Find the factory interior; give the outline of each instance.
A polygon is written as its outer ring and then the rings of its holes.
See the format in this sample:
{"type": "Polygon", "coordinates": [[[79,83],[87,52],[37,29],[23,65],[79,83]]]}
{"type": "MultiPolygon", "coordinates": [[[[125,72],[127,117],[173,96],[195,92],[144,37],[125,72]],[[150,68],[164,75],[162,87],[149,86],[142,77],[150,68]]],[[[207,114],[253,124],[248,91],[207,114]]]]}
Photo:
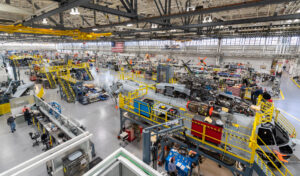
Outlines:
{"type": "Polygon", "coordinates": [[[300,171],[300,130],[300,0],[0,0],[0,176],[297,176],[300,171]]]}

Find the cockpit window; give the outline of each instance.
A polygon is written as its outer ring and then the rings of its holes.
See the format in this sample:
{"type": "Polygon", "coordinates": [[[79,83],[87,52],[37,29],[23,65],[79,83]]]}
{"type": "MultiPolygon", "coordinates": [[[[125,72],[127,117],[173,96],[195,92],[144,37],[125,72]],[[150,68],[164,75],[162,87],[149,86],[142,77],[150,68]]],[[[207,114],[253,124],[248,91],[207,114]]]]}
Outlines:
{"type": "Polygon", "coordinates": [[[258,145],[264,145],[263,142],[266,144],[267,145],[275,145],[275,141],[274,141],[271,129],[259,128],[258,133],[259,138],[260,136],[260,140],[258,137],[257,141],[258,145]],[[261,140],[263,141],[262,143],[261,140]]]}
{"type": "Polygon", "coordinates": [[[285,144],[289,142],[289,137],[287,133],[279,126],[278,127],[277,123],[273,129],[273,131],[277,145],[281,145],[285,144]]]}

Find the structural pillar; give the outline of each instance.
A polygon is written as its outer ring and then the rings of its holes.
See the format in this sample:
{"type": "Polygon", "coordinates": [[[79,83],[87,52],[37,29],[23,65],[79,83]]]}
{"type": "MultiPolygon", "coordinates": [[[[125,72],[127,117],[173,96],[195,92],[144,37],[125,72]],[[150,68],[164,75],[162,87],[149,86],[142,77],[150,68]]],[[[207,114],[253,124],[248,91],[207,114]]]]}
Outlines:
{"type": "Polygon", "coordinates": [[[150,131],[143,129],[143,160],[146,164],[150,164],[151,160],[151,143],[150,138],[151,136],[150,131]]]}

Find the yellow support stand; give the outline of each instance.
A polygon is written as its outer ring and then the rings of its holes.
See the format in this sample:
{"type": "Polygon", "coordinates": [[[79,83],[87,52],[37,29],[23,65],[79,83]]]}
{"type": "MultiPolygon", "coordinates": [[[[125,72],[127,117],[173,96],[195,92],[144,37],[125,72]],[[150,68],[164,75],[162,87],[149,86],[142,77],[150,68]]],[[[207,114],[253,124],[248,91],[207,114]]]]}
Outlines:
{"type": "Polygon", "coordinates": [[[32,122],[35,127],[36,123],[35,125],[35,119],[36,118],[32,117],[32,122]]]}
{"type": "Polygon", "coordinates": [[[53,146],[52,136],[50,134],[49,138],[49,142],[51,147],[53,146]]]}
{"type": "Polygon", "coordinates": [[[40,131],[40,125],[38,121],[37,124],[38,131],[40,131]]]}

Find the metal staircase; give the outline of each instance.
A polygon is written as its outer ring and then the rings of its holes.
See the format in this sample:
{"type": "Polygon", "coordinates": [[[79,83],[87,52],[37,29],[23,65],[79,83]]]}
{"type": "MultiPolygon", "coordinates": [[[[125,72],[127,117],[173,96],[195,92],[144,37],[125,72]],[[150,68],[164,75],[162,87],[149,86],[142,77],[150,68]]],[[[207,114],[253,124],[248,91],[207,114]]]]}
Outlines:
{"type": "Polygon", "coordinates": [[[52,74],[53,73],[47,72],[45,74],[49,83],[51,89],[52,87],[52,89],[56,88],[56,82],[52,74]]]}
{"type": "Polygon", "coordinates": [[[261,176],[261,175],[270,176],[275,176],[275,174],[273,172],[261,157],[257,154],[255,154],[255,160],[254,169],[257,173],[257,174],[261,176]]]}
{"type": "Polygon", "coordinates": [[[59,78],[58,77],[58,81],[62,91],[61,92],[62,96],[64,97],[67,102],[75,102],[75,94],[70,84],[70,82],[69,84],[66,80],[59,78]]]}

